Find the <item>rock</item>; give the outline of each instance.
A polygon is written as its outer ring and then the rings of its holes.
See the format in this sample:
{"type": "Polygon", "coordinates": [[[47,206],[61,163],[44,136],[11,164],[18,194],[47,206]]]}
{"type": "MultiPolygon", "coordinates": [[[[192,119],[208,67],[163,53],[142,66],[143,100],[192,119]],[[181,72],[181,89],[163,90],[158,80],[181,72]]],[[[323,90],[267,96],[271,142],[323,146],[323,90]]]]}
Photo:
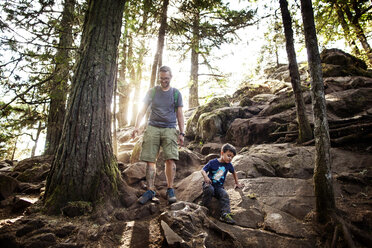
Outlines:
{"type": "Polygon", "coordinates": [[[277,95],[271,94],[258,94],[260,95],[255,95],[252,99],[252,101],[262,104],[268,104],[277,97],[275,96],[277,95]]]}
{"type": "Polygon", "coordinates": [[[50,247],[55,244],[56,244],[56,238],[54,234],[52,233],[44,233],[46,234],[42,234],[34,236],[27,240],[26,239],[25,246],[27,248],[37,248],[50,247]]]}
{"type": "Polygon", "coordinates": [[[0,174],[0,201],[3,200],[12,195],[15,193],[19,185],[19,182],[15,179],[11,177],[4,175],[0,174]]]}
{"type": "Polygon", "coordinates": [[[242,147],[248,145],[266,142],[271,142],[275,140],[269,135],[277,129],[279,125],[271,119],[266,118],[262,117],[254,117],[250,119],[242,119],[236,118],[230,126],[226,134],[226,140],[234,145],[242,147]]]}
{"type": "Polygon", "coordinates": [[[55,235],[60,238],[63,238],[69,235],[74,231],[75,231],[77,227],[75,225],[71,224],[67,224],[61,227],[58,227],[55,231],[55,235]]]}
{"type": "Polygon", "coordinates": [[[222,144],[218,143],[207,143],[203,145],[201,149],[201,154],[206,155],[211,154],[209,153],[219,154],[221,150],[222,144]]]}
{"type": "Polygon", "coordinates": [[[37,184],[27,183],[19,183],[19,191],[20,193],[29,194],[40,194],[41,190],[44,186],[44,183],[37,184]]]}
{"type": "Polygon", "coordinates": [[[202,192],[202,185],[203,179],[202,175],[200,171],[195,171],[190,175],[182,180],[176,184],[177,194],[177,199],[181,201],[194,202],[197,198],[201,196],[202,192]]]}
{"type": "Polygon", "coordinates": [[[119,152],[118,155],[117,159],[118,161],[123,163],[126,164],[130,162],[130,158],[131,158],[132,151],[121,151],[123,152],[119,152]]]}
{"type": "Polygon", "coordinates": [[[367,66],[365,62],[349,54],[342,51],[343,50],[332,48],[334,49],[325,49],[320,53],[321,62],[325,64],[337,65],[341,66],[345,68],[346,67],[352,66],[365,70],[367,69],[367,66]]]}
{"type": "Polygon", "coordinates": [[[217,225],[206,216],[206,208],[200,206],[192,203],[178,201],[170,206],[170,210],[163,212],[160,217],[160,221],[164,221],[170,228],[175,233],[184,241],[183,245],[180,247],[244,247],[236,239],[234,235],[228,231],[225,230],[217,225]]]}
{"type": "Polygon", "coordinates": [[[142,144],[143,140],[142,139],[142,135],[135,144],[135,145],[132,151],[130,158],[130,163],[134,163],[139,162],[139,159],[142,148],[142,144]]]}
{"type": "Polygon", "coordinates": [[[0,243],[2,248],[16,248],[20,247],[20,245],[16,240],[16,239],[13,235],[7,234],[0,234],[0,243]]]}
{"type": "Polygon", "coordinates": [[[169,227],[167,223],[162,220],[161,221],[161,226],[163,234],[164,235],[168,245],[171,247],[177,246],[178,247],[183,243],[185,243],[185,241],[176,233],[169,227]]]}
{"type": "Polygon", "coordinates": [[[204,113],[209,113],[216,109],[224,107],[228,107],[231,105],[230,104],[229,100],[225,97],[220,97],[222,98],[214,98],[208,103],[204,105],[200,106],[194,111],[192,115],[188,120],[186,126],[186,137],[190,139],[194,139],[198,131],[197,130],[197,125],[199,121],[200,116],[204,113]]]}
{"type": "Polygon", "coordinates": [[[138,162],[136,163],[130,164],[127,169],[124,170],[123,175],[127,183],[130,185],[137,183],[146,177],[146,163],[144,162],[138,162]]]}
{"type": "Polygon", "coordinates": [[[35,219],[37,220],[32,220],[26,223],[26,224],[16,231],[16,235],[17,237],[21,237],[36,230],[41,228],[41,227],[45,226],[45,222],[39,219],[35,219]]]}
{"type": "Polygon", "coordinates": [[[17,180],[23,182],[35,183],[39,183],[44,180],[45,180],[49,172],[53,156],[47,156],[38,156],[23,160],[18,163],[15,167],[13,171],[12,176],[16,176],[17,180]]]}
{"type": "Polygon", "coordinates": [[[339,92],[334,92],[326,95],[327,110],[332,113],[341,118],[346,118],[358,115],[357,114],[367,110],[372,107],[372,88],[361,88],[359,89],[352,89],[339,92]]]}
{"type": "Polygon", "coordinates": [[[16,197],[15,197],[13,201],[12,212],[22,212],[31,205],[32,205],[32,202],[26,200],[22,198],[16,197]]]}

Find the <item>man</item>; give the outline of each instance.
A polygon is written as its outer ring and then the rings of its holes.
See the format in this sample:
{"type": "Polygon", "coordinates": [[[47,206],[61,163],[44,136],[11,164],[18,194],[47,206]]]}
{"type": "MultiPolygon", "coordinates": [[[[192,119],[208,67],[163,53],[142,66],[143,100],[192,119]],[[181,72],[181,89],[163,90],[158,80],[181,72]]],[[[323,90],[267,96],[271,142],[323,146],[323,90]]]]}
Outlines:
{"type": "Polygon", "coordinates": [[[165,172],[168,190],[167,191],[167,199],[170,204],[176,202],[176,198],[173,186],[176,170],[175,160],[179,160],[178,147],[177,143],[182,146],[184,141],[184,118],[182,109],[183,105],[181,93],[177,89],[170,87],[172,75],[170,67],[162,66],[159,70],[160,85],[149,90],[144,100],[144,107],[138,114],[132,135],[133,139],[138,133],[141,120],[150,106],[151,112],[146,130],[143,137],[142,149],[139,160],[147,162],[146,177],[148,190],[139,198],[138,202],[144,204],[155,197],[155,186],[154,186],[156,171],[156,160],[160,147],[162,147],[165,159],[165,172]],[[176,129],[177,122],[178,120],[179,135],[176,129]]]}

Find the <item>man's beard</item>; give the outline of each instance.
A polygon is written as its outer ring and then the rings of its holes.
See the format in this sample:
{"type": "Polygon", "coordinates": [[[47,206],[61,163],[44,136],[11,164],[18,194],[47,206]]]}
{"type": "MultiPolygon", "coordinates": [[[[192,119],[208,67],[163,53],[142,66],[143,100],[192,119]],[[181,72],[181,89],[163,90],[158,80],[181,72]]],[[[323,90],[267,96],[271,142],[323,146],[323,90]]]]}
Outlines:
{"type": "Polygon", "coordinates": [[[162,81],[161,86],[161,87],[165,89],[166,88],[169,86],[170,82],[167,82],[163,83],[162,81]]]}

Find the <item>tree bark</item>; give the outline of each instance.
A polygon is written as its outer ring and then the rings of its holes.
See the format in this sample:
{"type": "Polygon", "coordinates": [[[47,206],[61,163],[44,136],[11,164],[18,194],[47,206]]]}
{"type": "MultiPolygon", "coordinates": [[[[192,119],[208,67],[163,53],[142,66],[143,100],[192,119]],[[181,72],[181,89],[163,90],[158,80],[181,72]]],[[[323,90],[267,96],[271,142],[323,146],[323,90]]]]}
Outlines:
{"type": "Polygon", "coordinates": [[[311,94],[313,106],[314,122],[314,132],[316,152],[314,174],[314,187],[316,199],[316,207],[317,217],[319,222],[325,222],[329,217],[329,213],[335,209],[335,202],[332,182],[330,148],[330,140],[328,123],[326,109],[326,104],[324,92],[324,88],[322,74],[322,70],[316,34],[312,4],[311,0],[301,0],[301,10],[304,28],[305,40],[307,51],[309,68],[312,81],[311,84],[311,94]]]}
{"type": "Polygon", "coordinates": [[[120,32],[125,1],[119,0],[89,0],[85,18],[79,56],[73,78],[71,95],[68,102],[66,118],[64,123],[62,136],[47,180],[45,196],[45,206],[48,213],[60,213],[60,209],[65,206],[68,202],[79,201],[91,202],[96,207],[104,204],[119,205],[118,187],[123,184],[112,149],[111,128],[111,106],[116,68],[117,50],[120,37],[120,32]]]}
{"type": "Polygon", "coordinates": [[[289,64],[289,70],[291,78],[291,82],[293,90],[295,97],[295,101],[297,117],[297,120],[299,127],[298,143],[302,143],[312,139],[313,136],[311,127],[305,113],[305,105],[304,100],[302,94],[300,80],[300,76],[297,63],[295,50],[294,45],[293,33],[292,26],[292,20],[288,8],[288,2],[285,0],[279,0],[282,16],[284,29],[286,40],[286,48],[289,64]]]}
{"type": "Polygon", "coordinates": [[[53,155],[58,145],[62,134],[62,130],[66,109],[66,101],[68,89],[67,83],[68,81],[70,69],[69,63],[71,59],[69,51],[71,49],[73,41],[72,32],[72,28],[74,20],[74,16],[75,0],[65,0],[64,7],[62,14],[61,24],[61,28],[59,32],[59,45],[56,57],[56,66],[54,72],[54,76],[50,83],[50,101],[48,118],[47,123],[47,130],[45,146],[45,154],[49,155],[53,155]]]}
{"type": "Polygon", "coordinates": [[[161,22],[159,30],[157,46],[157,50],[155,55],[152,67],[151,79],[150,84],[150,88],[153,88],[155,85],[155,80],[156,82],[158,68],[161,66],[161,62],[160,64],[159,61],[162,61],[162,57],[166,32],[167,26],[167,13],[169,2],[169,0],[165,0],[163,1],[161,22]]]}
{"type": "Polygon", "coordinates": [[[199,58],[199,39],[200,39],[199,35],[199,31],[200,19],[199,12],[194,13],[193,28],[193,35],[191,43],[191,75],[190,79],[191,83],[189,91],[189,108],[193,108],[199,106],[198,95],[198,80],[199,58]]]}

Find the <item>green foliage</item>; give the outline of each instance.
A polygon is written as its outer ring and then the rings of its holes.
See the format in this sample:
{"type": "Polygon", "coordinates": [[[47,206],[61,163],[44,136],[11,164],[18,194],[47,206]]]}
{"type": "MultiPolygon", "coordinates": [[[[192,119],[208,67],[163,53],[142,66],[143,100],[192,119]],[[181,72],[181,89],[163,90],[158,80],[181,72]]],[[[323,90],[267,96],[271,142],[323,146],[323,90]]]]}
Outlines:
{"type": "Polygon", "coordinates": [[[346,41],[346,45],[352,50],[352,54],[368,62],[366,51],[363,52],[363,46],[359,43],[360,39],[357,35],[363,33],[366,37],[370,37],[372,30],[372,2],[368,0],[317,0],[314,3],[314,12],[317,32],[321,38],[320,40],[322,48],[326,45],[337,41],[341,39],[346,41]]]}

